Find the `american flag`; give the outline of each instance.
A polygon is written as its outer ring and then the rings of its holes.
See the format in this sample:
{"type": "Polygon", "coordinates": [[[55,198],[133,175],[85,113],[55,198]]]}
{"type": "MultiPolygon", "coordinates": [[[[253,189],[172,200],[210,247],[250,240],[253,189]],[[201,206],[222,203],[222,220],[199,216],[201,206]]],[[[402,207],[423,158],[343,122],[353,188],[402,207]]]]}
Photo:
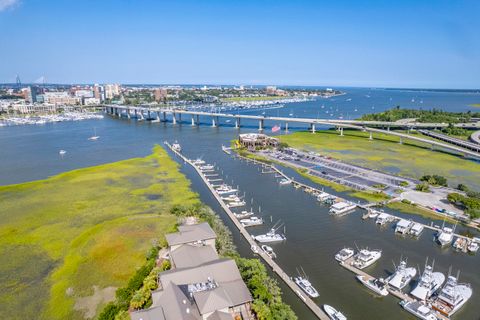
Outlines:
{"type": "Polygon", "coordinates": [[[273,127],[271,128],[273,129],[271,129],[273,133],[274,133],[280,130],[281,129],[280,126],[276,125],[273,127]]]}

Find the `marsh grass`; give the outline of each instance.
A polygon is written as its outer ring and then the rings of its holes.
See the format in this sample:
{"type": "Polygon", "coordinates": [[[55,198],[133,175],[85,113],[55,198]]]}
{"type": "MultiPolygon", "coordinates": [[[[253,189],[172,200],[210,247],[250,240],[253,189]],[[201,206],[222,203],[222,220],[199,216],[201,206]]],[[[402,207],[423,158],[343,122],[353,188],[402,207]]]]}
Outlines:
{"type": "Polygon", "coordinates": [[[178,171],[178,164],[169,158],[165,150],[156,145],[152,154],[144,158],[138,158],[66,172],[44,180],[0,187],[0,255],[2,259],[0,267],[0,318],[19,319],[83,319],[83,313],[73,310],[75,299],[93,294],[93,287],[122,286],[145,260],[144,254],[154,241],[160,240],[176,223],[176,218],[168,212],[171,206],[177,204],[193,204],[198,202],[198,196],[190,190],[188,180],[178,171]]]}

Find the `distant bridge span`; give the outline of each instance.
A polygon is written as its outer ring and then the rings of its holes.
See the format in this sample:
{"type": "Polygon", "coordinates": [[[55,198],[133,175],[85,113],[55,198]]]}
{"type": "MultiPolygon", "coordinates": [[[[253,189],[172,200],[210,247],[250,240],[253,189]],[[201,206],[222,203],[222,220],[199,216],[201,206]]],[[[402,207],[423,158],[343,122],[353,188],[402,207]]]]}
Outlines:
{"type": "MultiPolygon", "coordinates": [[[[338,128],[341,136],[343,133],[343,128],[365,131],[370,133],[369,139],[373,139],[373,133],[380,133],[399,137],[400,143],[403,143],[403,139],[408,139],[424,143],[468,156],[480,159],[480,153],[469,149],[439,141],[423,138],[389,130],[391,126],[401,127],[406,129],[427,128],[439,128],[448,126],[448,124],[438,123],[439,124],[425,123],[409,123],[401,124],[392,122],[346,120],[317,119],[309,118],[298,118],[267,116],[236,114],[219,113],[173,109],[113,105],[105,107],[105,111],[110,114],[120,117],[125,113],[128,118],[133,117],[142,119],[146,118],[150,120],[163,121],[167,121],[167,114],[171,114],[173,124],[181,120],[181,115],[190,115],[192,125],[199,125],[199,116],[212,118],[212,127],[218,126],[219,118],[230,118],[235,119],[235,127],[239,129],[241,119],[255,120],[259,122],[258,130],[263,130],[265,121],[277,122],[285,123],[285,130],[288,130],[288,123],[300,123],[309,125],[312,132],[316,130],[316,125],[320,125],[333,126],[338,128]],[[388,128],[387,130],[375,128],[366,125],[371,125],[382,126],[388,128]]],[[[470,123],[470,125],[480,129],[480,123],[470,123]]]]}

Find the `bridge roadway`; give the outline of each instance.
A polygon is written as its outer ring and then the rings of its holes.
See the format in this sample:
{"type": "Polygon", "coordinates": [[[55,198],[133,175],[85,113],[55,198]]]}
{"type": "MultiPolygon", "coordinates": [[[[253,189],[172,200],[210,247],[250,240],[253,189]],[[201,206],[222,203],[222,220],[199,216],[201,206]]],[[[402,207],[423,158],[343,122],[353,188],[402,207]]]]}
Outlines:
{"type": "MultiPolygon", "coordinates": [[[[475,143],[453,137],[436,132],[427,130],[417,130],[421,133],[427,136],[428,136],[459,146],[473,151],[480,152],[480,144],[475,143]]],[[[474,133],[480,133],[479,131],[478,131],[474,133]]]]}
{"type": "Polygon", "coordinates": [[[366,131],[370,133],[370,139],[373,139],[373,133],[380,133],[399,137],[401,143],[403,143],[403,139],[408,139],[427,144],[433,147],[438,147],[478,159],[480,159],[480,153],[469,149],[435,140],[427,139],[403,133],[342,122],[342,120],[316,119],[308,118],[301,118],[279,117],[251,115],[240,115],[182,110],[154,108],[119,106],[111,106],[106,108],[107,113],[112,113],[121,116],[121,110],[126,110],[130,114],[131,110],[141,111],[142,115],[145,110],[150,113],[157,113],[157,118],[161,112],[166,122],[166,113],[171,113],[173,116],[173,123],[177,122],[176,116],[183,114],[192,115],[192,126],[199,123],[198,116],[212,117],[212,126],[218,126],[218,117],[229,118],[235,118],[235,127],[240,127],[240,119],[259,120],[259,130],[263,130],[264,125],[264,121],[282,122],[286,123],[285,127],[288,131],[288,123],[291,122],[309,124],[313,133],[315,132],[315,125],[319,125],[334,126],[340,128],[340,134],[343,135],[343,128],[355,129],[356,130],[366,131]],[[198,119],[195,121],[195,115],[198,119]]]}

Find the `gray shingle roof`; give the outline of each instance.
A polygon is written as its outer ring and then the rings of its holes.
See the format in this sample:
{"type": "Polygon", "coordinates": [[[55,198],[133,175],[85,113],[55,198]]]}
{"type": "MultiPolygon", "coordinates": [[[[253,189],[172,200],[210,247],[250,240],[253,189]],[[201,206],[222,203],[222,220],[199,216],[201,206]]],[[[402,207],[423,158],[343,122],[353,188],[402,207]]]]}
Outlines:
{"type": "Polygon", "coordinates": [[[227,313],[219,311],[216,311],[210,315],[207,319],[208,320],[232,320],[233,317],[232,316],[230,313],[227,313]]]}
{"type": "Polygon", "coordinates": [[[166,234],[166,239],[169,245],[169,246],[189,243],[197,241],[212,239],[216,239],[216,234],[207,222],[206,222],[194,225],[179,226],[179,232],[168,234],[166,234]]]}
{"type": "Polygon", "coordinates": [[[183,245],[169,253],[170,257],[176,268],[186,268],[198,266],[207,262],[210,262],[218,259],[218,255],[214,249],[210,246],[202,246],[202,247],[187,245],[183,245]]]}

